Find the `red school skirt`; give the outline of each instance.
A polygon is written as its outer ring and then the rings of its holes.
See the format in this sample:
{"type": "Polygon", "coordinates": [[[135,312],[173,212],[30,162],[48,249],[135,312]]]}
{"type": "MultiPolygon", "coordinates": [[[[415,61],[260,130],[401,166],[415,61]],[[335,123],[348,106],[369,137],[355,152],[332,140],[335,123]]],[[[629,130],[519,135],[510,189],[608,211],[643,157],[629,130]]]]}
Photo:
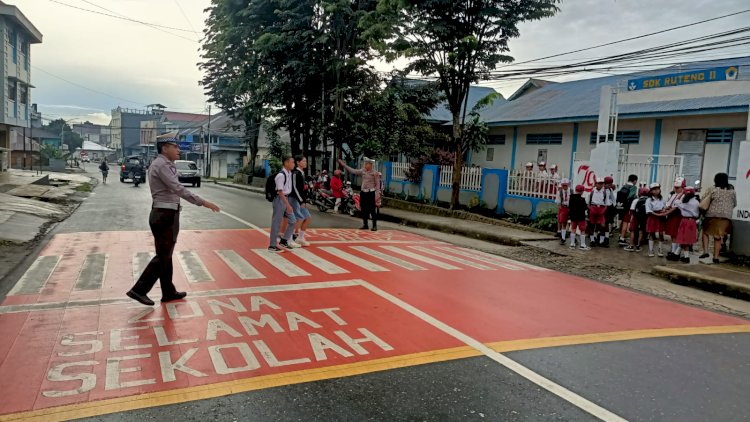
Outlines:
{"type": "Polygon", "coordinates": [[[568,206],[560,205],[558,209],[557,218],[558,223],[562,224],[566,224],[568,222],[569,216],[569,208],[568,206]]]}
{"type": "Polygon", "coordinates": [[[665,218],[651,214],[649,214],[647,219],[646,230],[647,233],[663,233],[666,225],[665,218]]]}
{"type": "Polygon", "coordinates": [[[675,239],[678,235],[682,218],[681,214],[677,211],[670,214],[667,218],[665,228],[665,233],[671,237],[669,238],[675,239]]]}
{"type": "Polygon", "coordinates": [[[692,245],[696,243],[698,238],[697,221],[695,218],[682,217],[680,223],[676,237],[675,243],[682,245],[692,245]]]}

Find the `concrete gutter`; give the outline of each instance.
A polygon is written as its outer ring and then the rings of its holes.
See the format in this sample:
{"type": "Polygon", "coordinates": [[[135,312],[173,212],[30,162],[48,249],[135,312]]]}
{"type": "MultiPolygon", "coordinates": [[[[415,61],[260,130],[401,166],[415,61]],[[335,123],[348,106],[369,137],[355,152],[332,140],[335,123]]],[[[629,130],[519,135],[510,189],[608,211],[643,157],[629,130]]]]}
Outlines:
{"type": "MultiPolygon", "coordinates": [[[[678,284],[693,286],[697,288],[747,300],[750,299],[750,276],[742,277],[737,277],[733,280],[728,278],[699,272],[695,272],[667,266],[658,265],[653,267],[652,274],[656,275],[678,284]],[[744,281],[739,279],[745,279],[744,281]]],[[[734,272],[727,270],[725,276],[732,276],[734,272]]]]}

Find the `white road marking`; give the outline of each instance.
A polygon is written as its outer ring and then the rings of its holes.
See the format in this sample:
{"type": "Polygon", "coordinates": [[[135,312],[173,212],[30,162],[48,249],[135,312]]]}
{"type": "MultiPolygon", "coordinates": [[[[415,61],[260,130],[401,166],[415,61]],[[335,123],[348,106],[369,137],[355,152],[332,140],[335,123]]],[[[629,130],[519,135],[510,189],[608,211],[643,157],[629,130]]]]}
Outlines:
{"type": "Polygon", "coordinates": [[[391,270],[354,255],[347,252],[339,248],[331,247],[320,247],[319,249],[324,251],[330,254],[338,257],[350,263],[365,269],[372,272],[386,272],[391,270]]]}
{"type": "Polygon", "coordinates": [[[450,270],[460,270],[460,268],[453,265],[438,261],[438,260],[428,257],[394,246],[382,246],[380,247],[389,251],[397,253],[408,257],[443,269],[450,270]]]}
{"type": "Polygon", "coordinates": [[[308,241],[311,245],[324,244],[361,244],[424,244],[447,245],[447,243],[438,241],[422,240],[359,240],[354,239],[350,240],[324,240],[308,241]]]}
{"type": "Polygon", "coordinates": [[[412,246],[409,248],[419,251],[423,253],[430,254],[438,257],[444,260],[459,263],[463,265],[471,267],[482,270],[495,270],[495,269],[460,257],[454,256],[440,252],[436,250],[420,246],[412,246]]]}
{"type": "Polygon", "coordinates": [[[136,282],[145,269],[151,259],[155,256],[155,252],[138,252],[133,255],[132,264],[132,269],[133,281],[136,282]]]}
{"type": "Polygon", "coordinates": [[[362,246],[352,246],[352,248],[366,254],[401,267],[410,270],[427,270],[422,267],[404,260],[392,256],[370,248],[362,246]]]}
{"type": "Polygon", "coordinates": [[[214,281],[214,279],[201,259],[196,251],[187,250],[177,252],[178,263],[179,262],[188,281],[192,283],[214,281]]]}
{"type": "Polygon", "coordinates": [[[496,255],[481,251],[462,248],[465,250],[477,255],[483,256],[492,259],[496,261],[503,262],[537,271],[546,272],[553,271],[549,269],[537,266],[514,260],[496,255]]]}
{"type": "Polygon", "coordinates": [[[102,253],[101,253],[87,255],[79,273],[75,285],[75,290],[93,290],[100,289],[106,276],[109,255],[102,253]]]}
{"type": "Polygon", "coordinates": [[[266,261],[289,277],[309,276],[310,274],[305,271],[301,268],[295,265],[281,256],[281,254],[269,252],[265,249],[253,249],[254,252],[266,261]]]}
{"type": "Polygon", "coordinates": [[[342,274],[350,272],[324,259],[313,253],[308,250],[298,248],[293,250],[292,249],[292,253],[305,261],[310,264],[320,269],[328,274],[342,274]]]}
{"type": "Polygon", "coordinates": [[[235,273],[239,278],[244,280],[259,279],[265,278],[265,276],[256,269],[234,250],[216,250],[215,252],[235,273]]]}
{"type": "Polygon", "coordinates": [[[479,251],[461,248],[451,247],[438,247],[440,249],[473,259],[479,261],[515,271],[523,270],[522,266],[518,265],[509,263],[504,260],[496,259],[497,257],[493,255],[486,256],[478,253],[479,251]]]}
{"type": "Polygon", "coordinates": [[[489,358],[548,391],[602,420],[608,421],[625,422],[625,419],[556,383],[535,372],[487,346],[483,343],[463,333],[396,297],[364,281],[360,281],[360,285],[404,310],[419,318],[427,323],[482,353],[489,358]]]}
{"type": "Polygon", "coordinates": [[[40,292],[61,260],[61,256],[39,256],[35,260],[24,274],[18,281],[8,295],[35,294],[40,292]]]}
{"type": "Polygon", "coordinates": [[[233,215],[222,210],[220,213],[225,215],[239,222],[248,226],[267,237],[271,235],[266,231],[262,229],[258,226],[251,223],[245,220],[233,215]]]}

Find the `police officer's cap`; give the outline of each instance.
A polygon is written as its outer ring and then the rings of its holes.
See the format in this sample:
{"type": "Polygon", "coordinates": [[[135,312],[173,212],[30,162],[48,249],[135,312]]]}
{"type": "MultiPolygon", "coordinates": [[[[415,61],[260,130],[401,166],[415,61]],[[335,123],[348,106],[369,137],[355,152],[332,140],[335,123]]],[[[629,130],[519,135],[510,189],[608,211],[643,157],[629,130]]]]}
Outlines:
{"type": "Polygon", "coordinates": [[[158,146],[160,146],[166,144],[173,144],[177,146],[179,145],[176,132],[170,132],[172,133],[168,133],[158,136],[157,137],[156,142],[158,146]]]}

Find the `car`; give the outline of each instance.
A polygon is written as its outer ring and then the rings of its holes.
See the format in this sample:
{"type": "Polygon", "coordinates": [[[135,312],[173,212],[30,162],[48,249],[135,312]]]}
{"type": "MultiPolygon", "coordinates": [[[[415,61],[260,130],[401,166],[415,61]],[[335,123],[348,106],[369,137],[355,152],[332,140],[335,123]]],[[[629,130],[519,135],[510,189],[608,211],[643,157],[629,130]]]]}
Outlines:
{"type": "Polygon", "coordinates": [[[81,159],[82,162],[86,163],[90,162],[90,158],[87,156],[82,156],[81,159]]]}
{"type": "MultiPolygon", "coordinates": [[[[144,176],[146,167],[144,162],[140,155],[132,155],[123,158],[122,163],[120,167],[120,180],[123,184],[126,179],[131,179],[130,174],[136,166],[140,165],[144,172],[144,176]]],[[[144,178],[143,183],[145,183],[146,178],[144,178]]]]}
{"type": "Polygon", "coordinates": [[[195,162],[191,161],[183,160],[176,160],[174,163],[177,171],[178,179],[180,183],[187,183],[192,184],[193,187],[200,187],[201,183],[201,177],[197,166],[195,162]]]}

